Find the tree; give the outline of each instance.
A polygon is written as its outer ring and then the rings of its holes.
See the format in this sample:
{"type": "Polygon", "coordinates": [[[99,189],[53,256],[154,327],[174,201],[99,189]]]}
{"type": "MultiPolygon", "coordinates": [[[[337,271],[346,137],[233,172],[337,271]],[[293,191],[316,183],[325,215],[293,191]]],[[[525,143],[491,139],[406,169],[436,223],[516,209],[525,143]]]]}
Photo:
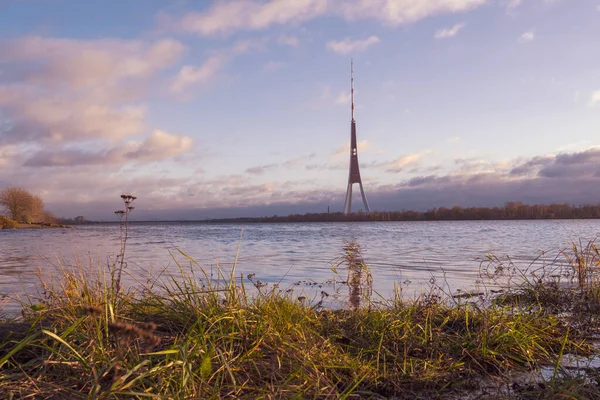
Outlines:
{"type": "Polygon", "coordinates": [[[39,196],[33,195],[25,189],[16,187],[8,187],[0,190],[0,206],[4,207],[11,218],[18,221],[35,222],[45,221],[48,213],[44,209],[44,204],[42,200],[39,196]]]}
{"type": "Polygon", "coordinates": [[[44,210],[42,218],[43,221],[47,223],[54,223],[52,224],[58,223],[58,219],[49,211],[44,210]]]}
{"type": "Polygon", "coordinates": [[[4,206],[4,207],[11,218],[18,221],[23,221],[27,215],[30,209],[33,197],[28,191],[22,188],[12,187],[1,189],[0,192],[0,205],[4,206]]]}
{"type": "Polygon", "coordinates": [[[44,204],[42,200],[39,196],[33,195],[31,197],[29,209],[24,219],[28,222],[39,222],[44,220],[44,204]]]}

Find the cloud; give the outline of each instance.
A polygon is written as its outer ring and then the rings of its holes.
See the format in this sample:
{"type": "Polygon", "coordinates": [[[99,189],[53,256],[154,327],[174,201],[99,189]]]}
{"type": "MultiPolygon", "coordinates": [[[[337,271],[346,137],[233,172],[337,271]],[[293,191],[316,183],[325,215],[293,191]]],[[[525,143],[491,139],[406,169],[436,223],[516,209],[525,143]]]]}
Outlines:
{"type": "Polygon", "coordinates": [[[200,67],[188,65],[183,66],[176,75],[169,87],[169,91],[173,94],[180,94],[188,90],[193,86],[198,85],[205,84],[211,81],[216,73],[227,63],[227,57],[221,55],[209,57],[200,67]]]}
{"type": "Polygon", "coordinates": [[[266,42],[265,38],[260,40],[241,40],[235,43],[230,47],[221,49],[211,56],[200,66],[186,65],[182,67],[172,81],[169,87],[170,93],[180,97],[180,99],[185,100],[191,96],[191,90],[195,87],[207,84],[214,80],[217,73],[221,70],[235,57],[253,50],[264,49],[266,42]]]}
{"type": "Polygon", "coordinates": [[[13,126],[0,137],[0,141],[11,143],[27,141],[43,141],[58,142],[104,138],[111,140],[116,140],[139,133],[144,129],[144,121],[146,114],[146,107],[139,105],[116,104],[98,101],[84,94],[70,95],[59,90],[49,93],[38,88],[24,88],[19,85],[0,86],[0,111],[4,112],[13,126]]]}
{"type": "Polygon", "coordinates": [[[262,2],[249,0],[245,1],[224,1],[215,3],[204,13],[191,13],[186,15],[177,22],[176,26],[185,31],[205,35],[213,35],[229,33],[239,30],[258,30],[265,29],[272,25],[281,25],[296,22],[302,22],[324,14],[327,9],[327,0],[299,0],[295,1],[277,0],[262,2]]]}
{"type": "MultiPolygon", "coordinates": [[[[0,62],[11,63],[27,71],[23,77],[27,83],[56,88],[67,88],[72,90],[97,89],[99,85],[113,89],[125,79],[136,79],[147,78],[168,67],[178,60],[185,50],[185,46],[179,42],[171,39],[164,39],[152,42],[137,40],[109,39],[91,40],[82,40],[55,38],[47,38],[36,36],[27,36],[21,38],[0,41],[0,62]]],[[[96,93],[100,98],[102,93],[96,93]]]]}
{"type": "Polygon", "coordinates": [[[493,162],[489,160],[474,158],[470,158],[466,159],[455,159],[455,164],[459,168],[454,172],[463,175],[478,175],[486,173],[493,173],[502,172],[504,173],[507,168],[509,169],[512,167],[505,162],[493,162]]]}
{"type": "Polygon", "coordinates": [[[522,5],[522,0],[508,0],[507,3],[507,8],[508,10],[512,10],[517,8],[522,5]]]}
{"type": "Polygon", "coordinates": [[[402,156],[391,162],[378,164],[379,167],[384,167],[386,172],[391,172],[396,173],[404,171],[409,168],[414,168],[418,167],[421,163],[424,157],[432,153],[431,149],[409,154],[402,156]]]}
{"type": "Polygon", "coordinates": [[[600,104],[600,90],[595,90],[597,91],[592,92],[588,105],[593,107],[600,104]]]}
{"type": "Polygon", "coordinates": [[[7,146],[0,146],[0,166],[2,167],[6,167],[10,164],[12,159],[18,157],[19,153],[19,148],[18,150],[17,146],[5,145],[7,146]]]}
{"type": "Polygon", "coordinates": [[[335,104],[350,104],[351,98],[351,93],[347,91],[343,91],[338,95],[334,101],[335,104]]]}
{"type": "Polygon", "coordinates": [[[467,11],[485,4],[489,0],[350,0],[269,0],[260,2],[251,0],[242,1],[226,0],[215,3],[203,12],[189,13],[178,19],[173,19],[169,24],[171,30],[181,30],[207,36],[228,34],[239,31],[263,30],[275,25],[286,25],[302,23],[320,17],[331,15],[338,16],[350,21],[369,19],[376,20],[393,27],[415,22],[434,15],[467,11]]]}
{"type": "Polygon", "coordinates": [[[270,164],[266,165],[263,165],[249,168],[244,172],[257,175],[261,175],[268,171],[278,167],[278,165],[276,164],[270,164]]]}
{"type": "Polygon", "coordinates": [[[151,42],[136,40],[106,39],[96,40],[77,40],[29,36],[0,41],[0,62],[9,79],[0,84],[0,111],[8,122],[10,129],[5,129],[0,141],[11,143],[30,141],[35,143],[46,142],[56,143],[104,138],[114,141],[140,133],[144,128],[146,109],[139,102],[151,80],[155,75],[176,63],[185,50],[185,46],[175,40],[165,39],[151,42]]]}
{"type": "Polygon", "coordinates": [[[93,165],[104,164],[104,165],[120,163],[122,160],[122,153],[117,147],[107,151],[90,151],[75,149],[58,149],[44,150],[40,151],[30,158],[24,164],[25,167],[75,167],[85,165],[93,165]]]}
{"type": "MultiPolygon", "coordinates": [[[[332,155],[332,157],[336,157],[344,155],[349,155],[350,153],[350,145],[351,144],[347,143],[337,149],[332,155]]],[[[362,140],[357,142],[357,149],[358,153],[366,151],[371,148],[371,143],[366,140],[362,140]]]]}
{"type": "Polygon", "coordinates": [[[70,149],[53,148],[42,150],[36,153],[23,164],[27,167],[66,167],[86,165],[94,165],[123,164],[134,161],[147,163],[159,161],[189,152],[192,148],[194,142],[191,138],[179,135],[170,134],[160,130],[156,130],[142,142],[127,142],[104,150],[70,149]]]}
{"type": "Polygon", "coordinates": [[[222,193],[229,197],[245,198],[247,202],[247,200],[252,199],[252,197],[260,198],[264,199],[266,194],[272,193],[275,188],[275,183],[271,182],[267,182],[267,183],[251,185],[231,186],[223,188],[222,193]]]}
{"type": "Polygon", "coordinates": [[[437,31],[436,31],[434,36],[436,39],[440,39],[453,37],[457,35],[459,31],[463,28],[465,24],[461,23],[462,24],[457,24],[450,28],[445,29],[441,29],[437,31]]]}
{"type": "MultiPolygon", "coordinates": [[[[325,171],[348,170],[348,165],[346,161],[341,161],[343,162],[331,163],[309,164],[305,165],[305,169],[309,171],[325,171]]],[[[364,164],[361,168],[365,168],[364,164]]]]}
{"type": "Polygon", "coordinates": [[[450,182],[451,178],[448,176],[444,176],[440,177],[432,175],[427,176],[421,176],[409,179],[404,185],[411,187],[424,186],[430,186],[436,184],[445,184],[450,182]]]}
{"type": "Polygon", "coordinates": [[[374,44],[380,43],[380,39],[376,35],[372,35],[367,38],[362,40],[353,40],[346,38],[340,41],[329,41],[326,46],[330,50],[338,54],[343,55],[364,51],[374,44]]]}
{"type": "Polygon", "coordinates": [[[582,152],[570,153],[561,153],[555,156],[553,160],[540,168],[538,172],[538,176],[550,178],[563,177],[580,178],[587,177],[595,177],[600,176],[600,148],[591,148],[582,152]]]}
{"type": "MultiPolygon", "coordinates": [[[[342,174],[341,189],[328,183],[302,180],[252,184],[248,175],[229,175],[213,178],[203,175],[186,178],[165,176],[163,172],[144,171],[140,174],[115,174],[119,169],[108,165],[101,170],[91,170],[84,165],[71,170],[57,168],[50,179],[41,168],[37,174],[19,170],[6,175],[11,182],[25,182],[38,193],[49,193],[44,198],[52,211],[64,216],[83,215],[92,218],[104,219],[111,218],[117,199],[114,194],[126,190],[138,195],[135,217],[140,219],[169,218],[201,218],[222,216],[281,215],[326,210],[327,205],[331,205],[333,210],[341,210],[343,205],[344,183],[342,174]]],[[[367,195],[373,210],[424,209],[435,207],[467,206],[495,206],[512,200],[534,203],[566,202],[570,204],[596,203],[600,195],[600,148],[593,147],[582,151],[540,156],[500,163],[479,159],[461,159],[455,164],[459,169],[442,174],[433,174],[423,169],[424,174],[400,181],[396,176],[394,183],[376,184],[363,177],[367,195]],[[484,173],[474,170],[460,172],[464,165],[486,165],[484,173]],[[519,168],[526,174],[512,173],[519,168]]],[[[414,157],[403,156],[396,161],[405,168],[411,168],[410,164],[419,163],[414,157]]],[[[315,170],[334,170],[336,165],[316,165],[315,170]]],[[[339,169],[347,171],[347,162],[339,162],[339,169]]]]}
{"type": "Polygon", "coordinates": [[[510,176],[519,176],[534,175],[538,173],[539,167],[552,163],[553,157],[549,156],[545,157],[538,156],[531,159],[525,162],[519,164],[513,167],[510,171],[510,176]]]}
{"type": "MultiPolygon", "coordinates": [[[[327,109],[333,106],[337,106],[345,104],[349,104],[351,95],[350,90],[343,90],[339,92],[335,95],[330,85],[323,85],[320,89],[320,93],[309,103],[306,106],[312,109],[327,109]]],[[[360,109],[360,106],[355,105],[355,109],[360,109]]]]}
{"type": "MultiPolygon", "coordinates": [[[[373,209],[381,210],[406,209],[424,210],[432,207],[471,206],[495,206],[514,200],[530,203],[546,204],[554,202],[574,204],[595,204],[600,196],[600,147],[593,147],[583,151],[543,156],[538,156],[523,160],[497,163],[488,160],[470,159],[457,159],[458,170],[442,175],[424,175],[410,178],[405,181],[390,185],[369,186],[365,188],[373,209]]],[[[403,164],[413,162],[414,158],[404,157],[403,164]]]]}
{"type": "Polygon", "coordinates": [[[268,72],[273,72],[279,70],[283,68],[288,64],[282,61],[271,60],[269,61],[263,65],[263,70],[267,71],[268,72]]]}
{"type": "Polygon", "coordinates": [[[300,42],[298,38],[296,36],[286,35],[282,35],[277,38],[277,43],[280,44],[289,46],[296,47],[298,46],[300,42]]]}
{"type": "Polygon", "coordinates": [[[446,142],[449,144],[454,144],[459,142],[461,138],[459,136],[455,136],[447,139],[446,142]]]}
{"type": "Polygon", "coordinates": [[[188,152],[192,147],[194,141],[190,138],[185,136],[170,134],[160,130],[155,130],[148,138],[138,145],[133,143],[133,148],[125,154],[125,157],[137,160],[149,162],[172,157],[188,152]]]}
{"type": "Polygon", "coordinates": [[[282,165],[286,167],[287,168],[292,168],[300,165],[304,165],[310,160],[314,158],[316,154],[315,153],[311,153],[311,154],[292,159],[285,161],[282,165]]]}
{"type": "Polygon", "coordinates": [[[520,36],[519,41],[519,42],[524,43],[530,42],[534,40],[535,37],[535,33],[532,31],[527,31],[520,36]]]}
{"type": "MultiPolygon", "coordinates": [[[[146,125],[147,107],[143,102],[151,88],[166,84],[161,75],[178,62],[187,48],[179,42],[171,39],[153,40],[128,40],[116,39],[78,40],[28,36],[19,38],[0,40],[0,61],[3,71],[0,87],[0,161],[4,175],[10,177],[1,184],[20,185],[25,182],[37,193],[44,193],[44,200],[70,203],[87,202],[111,192],[121,192],[125,187],[121,186],[131,175],[139,178],[144,172],[162,183],[164,173],[154,171],[155,163],[182,156],[192,151],[194,142],[188,137],[151,129],[146,125]],[[139,164],[145,164],[142,172],[139,164]]],[[[151,193],[131,183],[141,193],[151,193]]]]}
{"type": "Polygon", "coordinates": [[[576,151],[585,149],[590,147],[591,142],[588,140],[578,140],[580,141],[570,142],[561,146],[557,147],[556,151],[561,152],[576,151]]]}
{"type": "Polygon", "coordinates": [[[446,13],[452,13],[468,11],[487,3],[487,0],[431,0],[427,1],[417,0],[356,0],[352,2],[348,2],[341,0],[337,5],[340,14],[349,20],[370,19],[378,20],[391,26],[398,26],[418,21],[431,16],[446,13]]]}
{"type": "Polygon", "coordinates": [[[510,171],[510,176],[518,176],[541,177],[549,178],[566,177],[579,178],[600,176],[600,147],[592,147],[582,151],[569,153],[563,152],[556,155],[539,156],[518,164],[510,171]]]}

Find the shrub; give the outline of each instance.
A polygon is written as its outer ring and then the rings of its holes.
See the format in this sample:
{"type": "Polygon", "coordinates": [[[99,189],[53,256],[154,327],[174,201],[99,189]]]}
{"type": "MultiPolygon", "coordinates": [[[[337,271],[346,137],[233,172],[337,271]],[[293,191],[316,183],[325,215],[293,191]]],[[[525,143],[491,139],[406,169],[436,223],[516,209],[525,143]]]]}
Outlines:
{"type": "Polygon", "coordinates": [[[10,218],[4,216],[0,216],[0,229],[14,229],[18,227],[18,222],[10,218]]]}

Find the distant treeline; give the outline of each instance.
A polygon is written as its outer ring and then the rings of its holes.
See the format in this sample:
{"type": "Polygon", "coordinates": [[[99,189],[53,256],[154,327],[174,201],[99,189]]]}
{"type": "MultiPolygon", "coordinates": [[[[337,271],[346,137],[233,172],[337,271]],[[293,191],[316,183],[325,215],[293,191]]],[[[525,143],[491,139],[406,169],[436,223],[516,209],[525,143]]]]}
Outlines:
{"type": "Polygon", "coordinates": [[[77,216],[79,217],[71,218],[67,218],[63,217],[59,218],[56,218],[57,222],[61,224],[73,225],[90,224],[98,223],[95,221],[90,221],[86,220],[83,216],[77,216]]]}
{"type": "Polygon", "coordinates": [[[509,202],[501,207],[470,207],[466,208],[455,206],[451,208],[441,207],[422,212],[416,211],[374,211],[368,214],[361,212],[345,215],[341,213],[318,213],[296,214],[285,216],[278,216],[251,218],[214,219],[209,222],[325,222],[350,221],[435,221],[458,220],[521,220],[544,219],[579,219],[600,218],[600,205],[586,205],[578,206],[566,204],[530,205],[519,202],[509,202]]]}

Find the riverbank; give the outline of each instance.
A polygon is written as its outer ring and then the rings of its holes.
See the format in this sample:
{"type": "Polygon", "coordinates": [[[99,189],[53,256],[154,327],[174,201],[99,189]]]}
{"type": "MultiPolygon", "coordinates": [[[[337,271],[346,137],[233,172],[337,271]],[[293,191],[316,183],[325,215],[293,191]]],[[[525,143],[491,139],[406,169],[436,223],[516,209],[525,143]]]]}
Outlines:
{"type": "Polygon", "coordinates": [[[74,228],[73,226],[61,224],[45,222],[29,223],[18,222],[10,218],[4,216],[0,216],[0,230],[5,229],[35,229],[58,228],[74,228]]]}
{"type": "MultiPolygon", "coordinates": [[[[73,398],[290,398],[474,398],[481,398],[548,399],[567,394],[572,398],[599,398],[599,370],[588,367],[583,376],[572,374],[563,361],[568,356],[595,357],[600,326],[600,290],[596,283],[597,249],[592,244],[567,255],[572,260],[569,278],[577,277],[579,285],[566,286],[557,281],[553,271],[508,289],[500,295],[446,296],[439,287],[432,286],[430,291],[415,299],[403,299],[399,291],[394,299],[374,301],[369,289],[371,276],[356,247],[347,247],[347,264],[337,267],[348,271],[348,285],[358,302],[349,301],[347,309],[327,310],[320,303],[330,294],[323,292],[311,300],[293,290],[263,283],[252,276],[238,276],[234,270],[210,276],[192,261],[181,269],[181,275],[125,291],[115,289],[112,271],[92,266],[64,267],[54,280],[41,284],[43,298],[23,304],[23,317],[0,324],[0,369],[0,397],[73,398]],[[550,371],[545,378],[539,374],[550,371]]],[[[510,269],[490,259],[494,274],[510,273],[510,269]]]]}
{"type": "Polygon", "coordinates": [[[70,229],[74,228],[73,226],[60,224],[48,223],[19,223],[16,229],[44,229],[53,228],[70,229]]]}
{"type": "Polygon", "coordinates": [[[451,221],[514,220],[545,220],[568,219],[600,219],[600,205],[576,205],[554,203],[550,204],[535,204],[531,205],[520,202],[509,202],[501,207],[462,207],[456,206],[449,208],[443,207],[430,209],[426,211],[405,210],[399,211],[372,211],[368,213],[360,211],[356,213],[345,214],[341,212],[294,214],[283,216],[278,215],[261,217],[232,218],[210,219],[206,222],[221,223],[279,223],[283,222],[292,223],[321,222],[363,222],[386,221],[451,221]]]}

